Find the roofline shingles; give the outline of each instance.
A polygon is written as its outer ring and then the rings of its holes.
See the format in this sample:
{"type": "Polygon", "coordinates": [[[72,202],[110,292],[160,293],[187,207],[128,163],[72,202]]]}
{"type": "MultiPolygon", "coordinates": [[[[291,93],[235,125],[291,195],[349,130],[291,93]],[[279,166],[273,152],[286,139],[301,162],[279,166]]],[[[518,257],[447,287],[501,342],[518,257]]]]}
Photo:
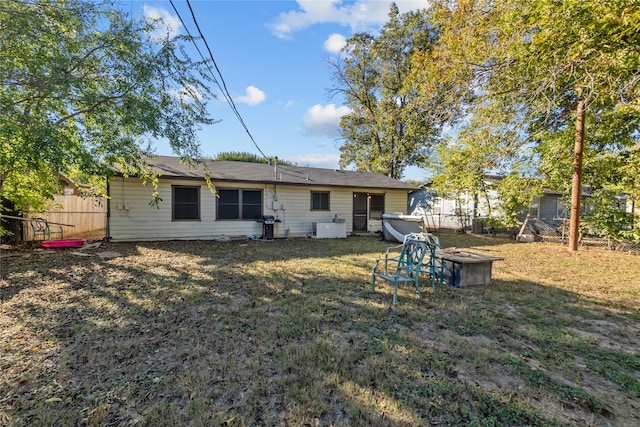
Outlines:
{"type": "MultiPolygon", "coordinates": [[[[306,167],[282,165],[271,165],[264,163],[254,163],[246,162],[205,160],[204,164],[208,169],[209,175],[212,181],[239,182],[248,182],[268,184],[280,184],[347,187],[361,187],[412,190],[419,189],[408,183],[388,177],[384,175],[371,172],[362,172],[306,167]]],[[[175,178],[204,179],[206,172],[202,164],[193,169],[180,162],[180,157],[164,156],[157,156],[146,161],[151,166],[153,171],[165,178],[175,178]]]]}

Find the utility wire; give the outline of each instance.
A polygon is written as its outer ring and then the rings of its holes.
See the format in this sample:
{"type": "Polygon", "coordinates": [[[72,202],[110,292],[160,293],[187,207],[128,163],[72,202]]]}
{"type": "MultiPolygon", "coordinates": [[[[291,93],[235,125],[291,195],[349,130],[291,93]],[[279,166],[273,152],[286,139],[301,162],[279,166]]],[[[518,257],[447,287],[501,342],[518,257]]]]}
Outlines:
{"type": "Polygon", "coordinates": [[[241,124],[256,147],[263,157],[267,157],[263,151],[260,148],[251,134],[243,119],[238,110],[227,88],[221,72],[218,67],[211,50],[205,37],[200,28],[189,0],[186,0],[187,6],[188,6],[197,29],[199,34],[203,41],[211,59],[215,67],[223,87],[224,87],[224,91],[223,91],[226,96],[227,101],[236,115],[241,124]]]}
{"type": "Polygon", "coordinates": [[[213,80],[220,90],[225,98],[227,100],[227,96],[220,85],[220,84],[216,78],[216,76],[209,64],[209,61],[206,60],[203,54],[189,30],[177,9],[174,4],[172,0],[170,0],[170,4],[171,4],[180,21],[185,29],[189,37],[197,51],[200,57],[206,65],[213,80]]]}
{"type": "Polygon", "coordinates": [[[199,26],[189,0],[186,1],[199,34],[205,45],[212,63],[213,63],[218,75],[219,79],[217,79],[209,64],[205,59],[194,38],[189,31],[185,23],[172,0],[170,0],[170,3],[193,43],[202,60],[206,63],[212,78],[222,93],[225,99],[257,149],[265,158],[268,157],[260,148],[248,128],[238,110],[227,88],[219,68],[214,58],[211,50],[199,26]]]}

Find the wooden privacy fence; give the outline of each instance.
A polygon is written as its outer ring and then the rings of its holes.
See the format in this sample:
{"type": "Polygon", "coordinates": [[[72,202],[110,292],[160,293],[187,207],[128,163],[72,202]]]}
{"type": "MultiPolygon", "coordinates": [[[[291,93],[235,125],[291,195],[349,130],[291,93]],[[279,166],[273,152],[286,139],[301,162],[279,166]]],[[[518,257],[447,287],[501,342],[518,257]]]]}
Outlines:
{"type": "MultiPolygon", "coordinates": [[[[105,236],[106,228],[107,202],[105,199],[83,198],[76,195],[55,195],[53,203],[54,208],[46,212],[29,214],[28,217],[39,217],[45,219],[51,223],[66,224],[74,226],[63,226],[64,238],[77,236],[81,237],[90,236],[96,238],[101,238],[105,236]]],[[[23,236],[24,240],[34,240],[34,236],[33,231],[29,223],[25,222],[23,226],[23,236]]]]}

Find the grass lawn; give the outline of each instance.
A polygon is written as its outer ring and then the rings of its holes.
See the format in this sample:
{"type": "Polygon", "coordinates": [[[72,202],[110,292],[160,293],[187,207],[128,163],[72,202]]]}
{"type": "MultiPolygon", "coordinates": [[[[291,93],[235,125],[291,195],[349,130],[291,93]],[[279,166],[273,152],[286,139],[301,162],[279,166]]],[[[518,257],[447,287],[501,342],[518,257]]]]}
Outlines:
{"type": "Polygon", "coordinates": [[[190,242],[108,243],[106,248],[85,251],[93,256],[75,256],[70,251],[2,250],[0,288],[0,425],[32,426],[49,425],[248,426],[252,425],[391,426],[442,425],[486,426],[573,425],[640,426],[640,255],[585,249],[574,255],[558,244],[516,243],[501,238],[440,235],[444,247],[455,246],[505,258],[494,264],[494,283],[490,286],[432,289],[425,277],[422,300],[408,286],[401,289],[397,306],[391,306],[392,288],[384,282],[372,293],[369,274],[375,259],[381,257],[389,243],[363,236],[336,240],[289,239],[270,242],[190,242]],[[102,259],[95,254],[105,250],[120,252],[120,258],[102,259]]]}

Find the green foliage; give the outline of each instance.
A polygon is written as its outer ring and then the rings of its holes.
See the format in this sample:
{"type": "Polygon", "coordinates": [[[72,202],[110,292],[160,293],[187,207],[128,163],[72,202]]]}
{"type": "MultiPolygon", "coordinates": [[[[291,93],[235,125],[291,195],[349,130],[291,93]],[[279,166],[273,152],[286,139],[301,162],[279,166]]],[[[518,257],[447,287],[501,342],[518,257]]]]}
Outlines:
{"type": "Polygon", "coordinates": [[[626,199],[621,198],[615,193],[609,190],[601,189],[593,191],[587,202],[587,212],[584,217],[586,222],[583,225],[585,231],[590,234],[611,239],[619,239],[631,237],[634,234],[629,232],[633,223],[633,218],[632,214],[625,211],[626,199]]]}
{"type": "Polygon", "coordinates": [[[432,162],[432,167],[435,171],[433,182],[439,193],[445,195],[452,193],[478,192],[485,177],[483,164],[485,159],[478,152],[472,153],[469,146],[466,147],[453,141],[449,141],[438,146],[437,151],[437,161],[432,162]]]}
{"type": "Polygon", "coordinates": [[[389,20],[377,37],[366,33],[359,33],[350,38],[343,50],[345,57],[331,63],[335,85],[332,91],[344,95],[346,104],[351,108],[351,112],[342,117],[341,124],[343,144],[341,148],[341,166],[352,164],[359,170],[377,172],[399,179],[408,165],[419,165],[425,163],[430,147],[440,133],[440,124],[432,120],[426,120],[423,107],[418,101],[418,93],[414,83],[408,79],[412,65],[411,59],[413,52],[427,48],[432,42],[423,12],[416,12],[400,15],[396,6],[392,4],[389,15],[389,20]]]}
{"type": "Polygon", "coordinates": [[[276,162],[283,165],[295,166],[294,162],[287,161],[282,159],[262,157],[252,153],[246,152],[236,152],[232,151],[230,152],[222,152],[213,157],[212,156],[212,160],[221,161],[236,161],[258,163],[263,163],[276,162]]]}
{"type": "MultiPolygon", "coordinates": [[[[637,149],[640,138],[640,87],[637,76],[640,62],[640,44],[636,40],[640,30],[640,9],[635,2],[613,1],[609,2],[574,0],[559,3],[551,0],[509,0],[498,2],[487,0],[467,0],[453,3],[444,0],[433,2],[429,17],[438,37],[433,49],[416,52],[411,78],[416,81],[423,99],[430,99],[444,87],[449,93],[441,99],[451,110],[451,124],[462,115],[468,118],[458,127],[455,143],[439,149],[438,159],[432,166],[440,177],[435,180],[457,191],[466,185],[469,192],[480,191],[480,177],[489,174],[511,174],[540,178],[540,183],[569,194],[573,171],[576,106],[579,99],[586,104],[586,120],[583,183],[637,196],[639,192],[637,149]]],[[[522,180],[522,192],[531,184],[529,180],[522,180]]],[[[502,199],[503,206],[521,204],[502,199]]]]}
{"type": "Polygon", "coordinates": [[[411,185],[412,185],[417,188],[423,187],[424,183],[423,181],[413,180],[405,180],[403,181],[411,185]]]}
{"type": "Polygon", "coordinates": [[[126,174],[148,175],[141,161],[144,156],[153,154],[148,140],[167,139],[174,152],[184,158],[199,158],[200,151],[195,132],[201,125],[214,123],[207,115],[205,101],[213,96],[207,85],[206,64],[190,60],[182,48],[185,37],[159,39],[152,37],[152,30],[162,23],[135,20],[118,11],[111,1],[96,3],[77,0],[58,1],[31,0],[4,2],[0,11],[0,27],[3,33],[1,44],[0,71],[0,198],[14,203],[18,211],[41,209],[57,188],[56,178],[58,174],[88,177],[98,175],[107,176],[116,166],[126,174]]]}
{"type": "Polygon", "coordinates": [[[503,226],[511,227],[520,224],[521,221],[518,215],[526,211],[531,205],[533,200],[542,195],[542,190],[539,179],[524,177],[513,173],[500,180],[497,186],[500,202],[500,214],[497,218],[503,226]]]}

